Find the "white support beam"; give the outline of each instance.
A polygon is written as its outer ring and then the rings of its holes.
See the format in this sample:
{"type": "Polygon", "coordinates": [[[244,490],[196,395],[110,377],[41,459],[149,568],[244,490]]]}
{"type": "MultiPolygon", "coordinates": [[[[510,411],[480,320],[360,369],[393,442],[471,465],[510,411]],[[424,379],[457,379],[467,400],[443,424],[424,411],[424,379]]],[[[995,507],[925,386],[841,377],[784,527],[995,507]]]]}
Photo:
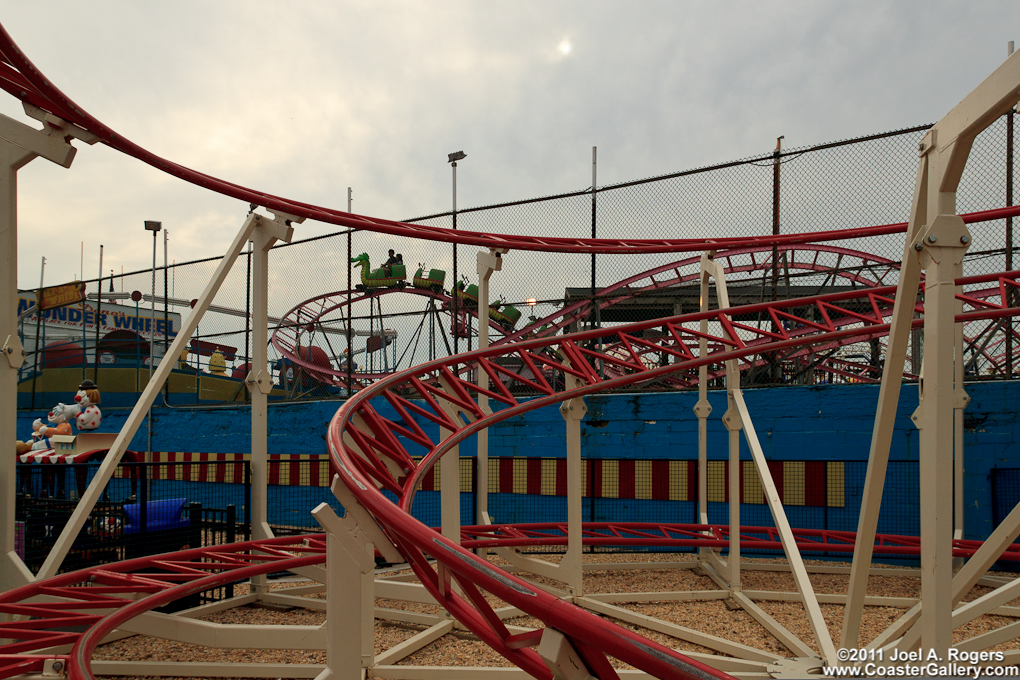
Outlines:
{"type": "Polygon", "coordinates": [[[375,620],[416,625],[431,626],[444,619],[440,615],[428,614],[399,609],[395,609],[380,607],[375,607],[375,620]]]}
{"type": "Polygon", "coordinates": [[[927,188],[928,167],[926,158],[919,160],[913,200],[895,300],[885,361],[883,368],[859,518],[841,638],[841,648],[856,648],[858,644],[863,606],[871,564],[895,420],[915,305],[917,289],[922,271],[912,246],[927,219],[926,203],[923,199],[927,188]]]}
{"type": "Polygon", "coordinates": [[[363,670],[374,664],[374,546],[360,533],[355,536],[327,504],[322,503],[311,512],[327,533],[327,611],[326,628],[328,636],[326,646],[328,671],[339,680],[363,680],[363,670]]]}
{"type": "MultiPolygon", "coordinates": [[[[244,380],[251,400],[251,457],[250,461],[251,481],[251,524],[252,538],[258,540],[272,538],[273,533],[268,523],[267,491],[268,485],[268,396],[272,389],[273,382],[268,365],[267,343],[258,338],[252,345],[251,370],[244,380]]],[[[250,238],[253,246],[252,251],[251,295],[252,329],[266,329],[268,325],[269,252],[278,240],[290,243],[293,236],[292,220],[300,223],[303,219],[292,219],[288,216],[278,215],[272,220],[256,214],[254,228],[250,238]]],[[[251,589],[260,595],[268,592],[266,574],[251,578],[251,589]]],[[[180,353],[169,353],[170,358],[178,357],[180,353]]]]}
{"type": "MultiPolygon", "coordinates": [[[[708,524],[707,503],[707,420],[713,410],[707,399],[708,364],[699,367],[698,393],[699,397],[694,409],[698,422],[698,482],[699,524],[708,524]]],[[[716,264],[714,260],[715,251],[708,251],[701,254],[700,295],[700,312],[708,312],[709,306],[710,279],[715,270],[716,264]]],[[[707,347],[708,319],[700,321],[699,358],[707,356],[708,352],[707,347]]],[[[698,553],[703,554],[707,549],[701,548],[698,553]]]]}
{"type": "MultiPolygon", "coordinates": [[[[489,319],[488,314],[489,298],[489,284],[491,276],[495,271],[501,271],[503,262],[502,255],[507,253],[509,249],[490,249],[486,251],[478,251],[476,258],[477,273],[479,278],[478,319],[479,334],[478,347],[481,350],[489,347],[489,319]]],[[[477,448],[475,485],[476,493],[476,515],[475,520],[477,524],[488,524],[488,427],[476,433],[477,448]]],[[[477,399],[477,403],[481,411],[488,416],[492,414],[487,395],[479,392],[477,399]]],[[[478,387],[482,390],[487,390],[489,386],[489,378],[487,373],[479,368],[477,372],[478,387]]],[[[478,553],[483,555],[484,548],[478,553]]]]}
{"type": "Polygon", "coordinates": [[[779,533],[782,545],[792,572],[794,580],[803,599],[803,604],[810,626],[815,637],[823,660],[834,664],[837,659],[836,650],[807,572],[794,535],[766,460],[741,391],[738,389],[733,391],[733,398],[741,420],[745,436],[760,480],[762,484],[765,500],[771,512],[773,521],[779,533]]]}
{"type": "Polygon", "coordinates": [[[596,593],[584,595],[587,599],[609,603],[635,603],[681,601],[712,601],[726,599],[732,596],[728,589],[719,589],[717,590],[672,591],[629,592],[609,593],[596,593]]]}
{"type": "Polygon", "coordinates": [[[402,583],[379,579],[375,586],[377,597],[386,599],[427,604],[439,604],[421,583],[402,583]]]}
{"type": "MultiPolygon", "coordinates": [[[[953,539],[964,539],[964,474],[965,470],[964,459],[964,412],[970,400],[964,385],[964,347],[963,324],[954,324],[954,352],[956,359],[954,365],[953,426],[954,439],[953,450],[953,515],[954,519],[953,530],[953,539]]],[[[957,297],[955,304],[955,313],[958,315],[963,313],[963,301],[957,297]]],[[[962,564],[962,559],[955,559],[954,568],[958,569],[962,564]]],[[[955,294],[962,294],[963,290],[962,286],[956,285],[955,294]]]]}
{"type": "Polygon", "coordinates": [[[173,677],[173,678],[186,677],[272,678],[317,678],[324,668],[321,664],[256,663],[212,662],[125,661],[124,661],[93,660],[91,664],[93,673],[100,676],[173,677]]]}
{"type": "Polygon", "coordinates": [[[944,163],[946,170],[940,178],[935,188],[940,192],[955,193],[974,138],[982,131],[1020,101],[1020,51],[1010,56],[979,85],[937,123],[924,139],[930,148],[933,144],[947,157],[944,163]]]}
{"type": "MultiPolygon", "coordinates": [[[[582,398],[575,398],[563,402],[560,407],[561,414],[564,419],[566,432],[568,540],[568,546],[559,566],[560,580],[567,584],[568,591],[575,596],[583,595],[582,533],[583,515],[583,499],[582,460],[580,424],[587,412],[587,408],[582,398]]],[[[577,382],[574,376],[570,376],[572,384],[577,382]]]]}
{"type": "MultiPolygon", "coordinates": [[[[461,489],[459,444],[449,449],[441,458],[439,467],[441,516],[441,534],[459,545],[461,541],[461,516],[460,497],[461,489]]],[[[473,414],[465,413],[451,401],[439,394],[435,396],[437,402],[447,416],[457,424],[473,421],[473,414]]],[[[444,376],[440,376],[440,383],[446,394],[456,394],[456,391],[444,376]]],[[[441,426],[440,431],[440,441],[444,441],[454,433],[441,426]]]]}
{"type": "Polygon", "coordinates": [[[454,619],[446,619],[436,623],[425,630],[398,644],[376,657],[376,663],[380,665],[390,665],[395,664],[450,632],[454,629],[454,619]]]}
{"type": "Polygon", "coordinates": [[[552,628],[546,627],[543,631],[537,652],[552,673],[553,680],[597,680],[588,671],[581,657],[565,635],[552,628]]]}
{"type": "MultiPolygon", "coordinates": [[[[994,646],[1009,642],[1020,636],[1020,620],[980,635],[974,636],[954,645],[957,650],[967,652],[979,652],[994,646]]],[[[1003,665],[1007,664],[1012,665],[1018,663],[1020,659],[1004,660],[1003,665]]],[[[1010,650],[1007,654],[1017,655],[1020,650],[1010,650]]],[[[993,665],[993,663],[986,664],[993,665]]]]}
{"type": "Polygon", "coordinates": [[[953,526],[954,334],[956,302],[955,278],[960,275],[962,259],[971,238],[960,216],[942,214],[935,218],[922,235],[921,265],[926,269],[925,283],[924,403],[921,409],[921,422],[919,464],[920,494],[922,598],[921,623],[921,644],[924,649],[934,649],[941,656],[952,643],[951,625],[953,564],[952,551],[953,526]]]}
{"type": "MultiPolygon", "coordinates": [[[[728,587],[735,592],[739,592],[741,588],[740,529],[740,460],[739,435],[742,425],[734,400],[734,393],[740,389],[740,373],[737,359],[726,361],[727,410],[723,415],[722,420],[728,434],[728,461],[727,492],[729,499],[729,545],[726,565],[728,569],[726,576],[728,580],[728,587]]],[[[701,261],[703,280],[710,274],[716,279],[716,292],[719,309],[726,309],[730,307],[724,267],[712,258],[703,255],[701,261]]],[[[702,559],[703,566],[708,567],[708,560],[702,559]]],[[[707,485],[705,495],[707,501],[707,485]]]]}
{"type": "Polygon", "coordinates": [[[814,650],[777,621],[754,602],[743,592],[733,592],[732,597],[741,607],[746,612],[796,656],[801,657],[810,657],[815,656],[814,650]]]}
{"type": "Polygon", "coordinates": [[[575,604],[591,611],[616,619],[703,646],[709,649],[741,659],[771,663],[783,659],[779,655],[706,633],[663,621],[606,603],[587,598],[577,598],[575,604]]]}
{"type": "Polygon", "coordinates": [[[124,622],[118,629],[125,631],[185,643],[215,648],[245,648],[275,650],[293,649],[302,650],[322,650],[326,648],[326,634],[319,626],[222,624],[154,612],[148,612],[124,622]]]}
{"type": "Polygon", "coordinates": [[[340,479],[339,475],[335,475],[330,486],[331,491],[344,509],[345,515],[337,520],[351,536],[360,541],[372,543],[386,561],[392,564],[399,564],[405,561],[403,556],[378,525],[374,518],[340,479]]]}
{"type": "MultiPolygon", "coordinates": [[[[18,263],[17,214],[17,174],[19,169],[38,156],[65,167],[69,167],[77,150],[61,136],[53,135],[50,127],[40,131],[0,114],[0,348],[4,356],[0,359],[0,440],[13,451],[13,443],[17,438],[17,392],[18,370],[26,357],[17,330],[18,287],[17,282],[18,263]]],[[[0,592],[28,583],[34,578],[15,551],[16,456],[6,454],[0,464],[0,592]]]]}

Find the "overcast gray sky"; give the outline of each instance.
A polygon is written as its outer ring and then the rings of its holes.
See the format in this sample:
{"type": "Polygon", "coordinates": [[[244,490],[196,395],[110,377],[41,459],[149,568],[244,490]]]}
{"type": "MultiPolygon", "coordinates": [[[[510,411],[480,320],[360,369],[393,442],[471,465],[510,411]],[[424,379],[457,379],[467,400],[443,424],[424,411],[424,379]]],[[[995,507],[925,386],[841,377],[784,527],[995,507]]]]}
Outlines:
{"type": "MultiPolygon", "coordinates": [[[[347,186],[354,187],[354,212],[396,219],[449,210],[451,177],[445,154],[462,149],[468,153],[458,172],[458,204],[465,207],[583,189],[591,184],[591,146],[599,146],[599,184],[644,177],[768,152],[782,134],[785,147],[795,147],[936,121],[1003,61],[1009,39],[1020,40],[1020,3],[1013,1],[835,2],[287,2],[180,0],[165,2],[68,1],[5,4],[0,20],[19,46],[58,87],[108,126],[159,155],[233,182],[306,202],[345,209],[347,186]]],[[[40,256],[47,256],[47,284],[78,276],[81,242],[85,242],[84,278],[96,277],[101,242],[106,272],[144,268],[151,259],[151,239],[141,222],[158,218],[170,232],[170,258],[179,261],[221,253],[247,213],[247,206],[173,179],[99,144],[82,148],[69,171],[37,159],[19,173],[19,286],[38,285],[40,256]]],[[[0,112],[28,122],[13,99],[0,92],[0,112]]],[[[308,223],[297,228],[298,238],[336,231],[332,225],[308,223]]]]}

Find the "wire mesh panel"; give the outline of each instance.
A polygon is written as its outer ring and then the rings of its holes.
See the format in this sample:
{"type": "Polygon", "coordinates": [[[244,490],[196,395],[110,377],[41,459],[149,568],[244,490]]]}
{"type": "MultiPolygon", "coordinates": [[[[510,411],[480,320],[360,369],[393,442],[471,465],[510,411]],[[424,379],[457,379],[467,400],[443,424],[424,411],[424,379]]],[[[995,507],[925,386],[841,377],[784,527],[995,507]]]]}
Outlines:
{"type": "MultiPolygon", "coordinates": [[[[689,311],[698,289],[694,280],[657,271],[686,257],[668,253],[624,256],[512,252],[490,280],[490,309],[478,311],[476,248],[353,230],[277,245],[270,252],[269,328],[251,328],[251,253],[241,253],[184,355],[170,358],[178,363],[162,398],[175,406],[247,401],[243,383],[255,342],[271,341],[269,370],[274,380],[273,400],[341,398],[382,375],[478,346],[479,323],[489,323],[492,343],[519,331],[548,333],[617,324],[689,311]],[[643,273],[649,278],[625,291],[613,286],[643,273]],[[386,264],[390,250],[404,262],[395,271],[386,264]]],[[[509,203],[469,208],[408,220],[423,225],[491,233],[612,238],[704,238],[799,233],[901,222],[907,219],[917,167],[917,145],[928,125],[838,142],[766,153],[718,165],[509,203]]],[[[160,359],[220,260],[212,258],[136,272],[104,272],[101,280],[86,280],[86,303],[44,313],[43,321],[27,314],[19,330],[29,355],[20,373],[19,407],[48,408],[88,377],[100,383],[107,405],[132,405],[147,381],[151,361],[160,359]]],[[[740,294],[734,304],[806,295],[824,286],[855,286],[854,274],[883,271],[882,284],[895,285],[904,237],[893,235],[829,243],[822,268],[813,254],[774,249],[752,256],[755,266],[730,268],[730,286],[740,294]],[[884,261],[863,261],[842,251],[870,254],[884,261]]],[[[1007,120],[1003,117],[977,137],[958,191],[959,213],[1007,206],[1012,176],[1007,120]]],[[[1000,321],[966,329],[974,377],[1012,376],[1013,321],[1000,321]]],[[[971,226],[975,238],[964,263],[964,276],[1013,268],[1012,218],[971,226]]],[[[858,358],[872,349],[855,345],[840,349],[822,361],[838,375],[862,375],[858,358]]],[[[814,379],[785,360],[765,357],[769,369],[754,376],[755,384],[814,379]]],[[[23,291],[20,313],[34,304],[34,291],[23,291]]]]}
{"type": "Polygon", "coordinates": [[[1020,468],[996,468],[991,469],[992,510],[995,525],[998,526],[1002,521],[1020,502],[1020,468]]]}

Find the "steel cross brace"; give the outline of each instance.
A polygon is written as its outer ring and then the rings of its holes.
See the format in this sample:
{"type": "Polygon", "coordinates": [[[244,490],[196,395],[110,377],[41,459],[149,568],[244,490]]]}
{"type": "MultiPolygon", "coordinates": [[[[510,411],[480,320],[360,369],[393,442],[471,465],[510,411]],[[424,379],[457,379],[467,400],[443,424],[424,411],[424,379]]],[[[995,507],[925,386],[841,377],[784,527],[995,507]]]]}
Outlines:
{"type": "Polygon", "coordinates": [[[952,642],[951,604],[953,517],[953,429],[955,404],[962,400],[954,385],[954,335],[955,289],[953,279],[972,240],[962,218],[956,215],[956,191],[975,136],[1020,100],[1020,53],[1013,54],[930,130],[919,146],[919,163],[887,353],[874,428],[840,646],[857,647],[862,612],[886,470],[912,314],[911,302],[923,268],[927,270],[925,289],[924,405],[921,411],[921,469],[922,573],[921,645],[942,655],[952,642]]]}

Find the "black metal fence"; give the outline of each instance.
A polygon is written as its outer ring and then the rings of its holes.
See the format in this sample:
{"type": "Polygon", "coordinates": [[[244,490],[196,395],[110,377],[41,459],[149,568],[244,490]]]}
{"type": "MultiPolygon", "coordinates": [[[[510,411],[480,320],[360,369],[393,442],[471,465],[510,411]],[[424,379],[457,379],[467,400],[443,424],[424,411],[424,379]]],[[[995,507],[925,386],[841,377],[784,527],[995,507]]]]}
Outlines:
{"type": "MultiPolygon", "coordinates": [[[[62,571],[70,571],[95,564],[128,559],[198,547],[231,543],[247,539],[250,535],[249,489],[246,465],[242,482],[237,484],[199,484],[183,481],[198,463],[126,463],[118,468],[115,478],[111,479],[74,542],[62,567],[62,571]]],[[[100,465],[18,464],[17,469],[16,523],[19,551],[29,569],[35,572],[41,567],[55,541],[70,519],[84,486],[77,483],[91,481],[100,465]]]]}
{"type": "MultiPolygon", "coordinates": [[[[121,465],[86,522],[63,565],[64,572],[96,564],[191,548],[231,543],[250,539],[250,473],[247,461],[210,461],[182,463],[134,463],[121,465]]],[[[582,461],[583,517],[586,522],[698,524],[697,460],[586,459],[582,461]]],[[[867,463],[863,461],[773,461],[768,465],[792,527],[856,531],[867,463]]],[[[489,514],[496,523],[566,522],[567,516],[566,466],[563,458],[490,458],[488,485],[489,514]]],[[[73,495],[75,466],[19,465],[16,516],[19,538],[17,547],[31,571],[37,571],[70,517],[76,502],[71,498],[52,498],[42,483],[48,472],[65,476],[65,495],[73,495]]],[[[320,532],[309,511],[327,501],[338,513],[344,512],[329,490],[328,460],[320,458],[269,461],[268,522],[277,535],[320,532]]],[[[890,461],[877,532],[898,535],[919,535],[919,481],[916,461],[890,461]]],[[[775,527],[774,519],[764,499],[762,486],[751,461],[741,461],[740,490],[741,525],[775,527]]],[[[708,461],[708,523],[728,524],[727,461],[708,461]]],[[[423,480],[411,509],[415,517],[430,527],[441,525],[439,470],[432,470],[423,480]]],[[[992,474],[997,522],[1020,498],[1020,470],[997,470],[992,474]]],[[[476,458],[460,459],[461,524],[477,523],[476,458]]],[[[89,480],[98,466],[86,465],[89,480]]]]}

